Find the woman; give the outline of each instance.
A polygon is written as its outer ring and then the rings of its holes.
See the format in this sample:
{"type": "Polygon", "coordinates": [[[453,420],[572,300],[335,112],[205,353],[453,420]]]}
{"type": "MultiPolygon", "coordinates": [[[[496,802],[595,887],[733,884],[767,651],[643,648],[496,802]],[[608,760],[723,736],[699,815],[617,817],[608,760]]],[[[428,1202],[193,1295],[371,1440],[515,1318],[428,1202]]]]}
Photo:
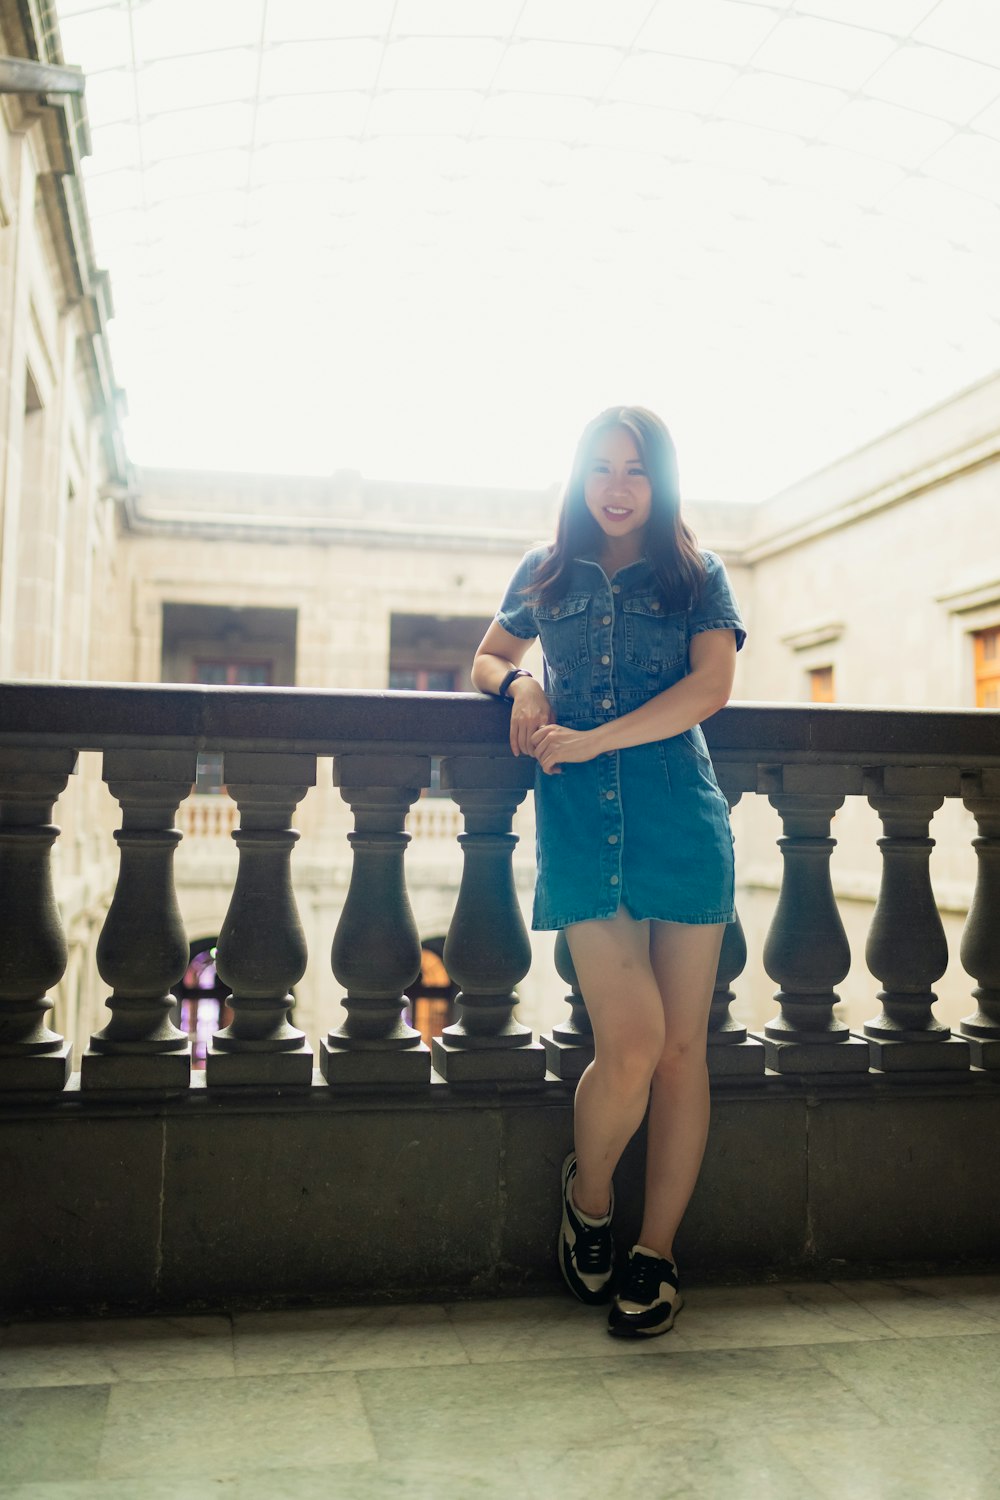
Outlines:
{"type": "Polygon", "coordinates": [[[472,676],[477,689],[511,700],[511,751],[535,757],[538,871],[533,918],[535,930],[564,929],[594,1033],[595,1056],[576,1088],[573,1151],[564,1163],[559,1262],[569,1288],[586,1304],[612,1301],[608,1331],[621,1337],[667,1333],[682,1302],[672,1242],[700,1171],[708,1127],[707,1020],[724,925],[733,919],[733,857],[727,805],[718,787],[699,724],[727,703],[745,631],[721,562],[698,547],[680,512],[675,449],[663,421],[642,407],[605,410],[586,427],[576,452],[553,543],[526,554],[477,653],[472,676]],[[649,1106],[644,1212],[639,1240],[615,1279],[612,1173],[649,1106]],[[545,666],[543,685],[519,667],[534,636],[540,636],[545,666]]]}

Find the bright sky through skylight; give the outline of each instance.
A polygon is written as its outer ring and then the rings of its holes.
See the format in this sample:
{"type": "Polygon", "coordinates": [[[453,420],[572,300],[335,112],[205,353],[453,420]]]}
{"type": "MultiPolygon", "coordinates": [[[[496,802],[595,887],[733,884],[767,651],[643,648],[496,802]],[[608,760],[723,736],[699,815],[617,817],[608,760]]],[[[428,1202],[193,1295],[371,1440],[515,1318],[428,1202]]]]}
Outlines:
{"type": "Polygon", "coordinates": [[[758,499],[1000,367],[1000,7],[991,0],[165,0],[57,0],[66,60],[84,66],[94,150],[84,169],[98,260],[112,272],[116,373],[129,394],[128,449],[138,464],[322,473],[349,466],[373,478],[536,485],[562,476],[579,426],[600,407],[619,401],[648,403],[669,421],[679,445],[685,492],[702,498],[758,499]]]}

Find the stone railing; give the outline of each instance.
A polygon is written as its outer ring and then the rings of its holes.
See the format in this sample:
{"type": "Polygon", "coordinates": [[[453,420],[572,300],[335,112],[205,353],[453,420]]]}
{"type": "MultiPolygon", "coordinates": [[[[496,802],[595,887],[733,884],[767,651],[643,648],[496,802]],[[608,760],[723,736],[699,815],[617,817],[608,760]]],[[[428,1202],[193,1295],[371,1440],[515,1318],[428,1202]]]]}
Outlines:
{"type": "Polygon", "coordinates": [[[456,804],[449,799],[440,797],[422,797],[411,808],[405,820],[405,830],[415,840],[452,845],[464,830],[461,811],[456,804]]]}
{"type": "MultiPolygon", "coordinates": [[[[567,1021],[539,1040],[514,1018],[516,986],[529,968],[530,950],[512,879],[512,818],[531,787],[533,764],[507,751],[504,706],[470,696],[173,687],[0,684],[0,1094],[64,1090],[69,1076],[69,1048],[48,1026],[49,992],[61,976],[67,951],[51,889],[52,811],[82,753],[100,754],[107,791],[121,806],[120,874],[96,953],[110,1018],[82,1054],[81,1091],[185,1090],[190,1084],[190,1039],[171,1022],[172,991],[189,954],[171,879],[178,809],[190,797],[198,751],[222,752],[228,793],[238,811],[239,869],[218,943],[218,973],[232,991],[233,1022],[215,1035],[205,1078],[209,1089],[314,1086],[314,1046],[290,1020],[291,992],[309,962],[290,881],[294,811],[316,780],[316,756],[333,756],[334,781],[353,814],[352,875],[332,946],[332,971],[343,993],[343,1023],[317,1041],[321,1073],[329,1087],[427,1085],[433,1071],[452,1084],[542,1084],[579,1077],[593,1045],[564,942],[557,946],[557,965],[569,988],[567,1021]],[[455,806],[425,799],[419,815],[442,825],[461,815],[462,879],[443,957],[460,990],[457,1020],[429,1050],[402,1017],[403,991],[419,972],[420,946],[405,887],[406,821],[430,779],[431,756],[441,757],[441,780],[455,806]]],[[[1000,714],[735,705],[715,717],[706,728],[721,785],[732,806],[748,793],[767,798],[781,819],[782,885],[762,956],[777,988],[775,1016],[755,1038],[731,1018],[729,1009],[747,952],[739,923],[727,929],[712,1009],[710,1065],[715,1078],[747,1081],[777,1075],[935,1077],[1000,1067],[1000,714]],[[833,1012],[850,954],[830,882],[831,818],[847,797],[867,797],[881,821],[882,878],[865,957],[880,984],[880,1012],[855,1036],[833,1012]],[[945,798],[961,798],[977,820],[978,879],[961,950],[975,1004],[955,1035],[934,1017],[935,986],[948,958],[929,873],[931,819],[945,798]]]]}
{"type": "Polygon", "coordinates": [[[178,828],[184,838],[205,839],[227,838],[235,831],[238,821],[236,805],[226,796],[221,794],[191,795],[180,806],[177,818],[178,828]]]}

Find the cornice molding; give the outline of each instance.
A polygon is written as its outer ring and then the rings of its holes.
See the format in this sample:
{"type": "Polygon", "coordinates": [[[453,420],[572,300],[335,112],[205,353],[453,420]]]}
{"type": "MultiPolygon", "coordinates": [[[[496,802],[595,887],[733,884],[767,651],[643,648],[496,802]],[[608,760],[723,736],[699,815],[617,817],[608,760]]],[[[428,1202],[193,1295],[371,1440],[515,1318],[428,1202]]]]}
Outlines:
{"type": "Polygon", "coordinates": [[[838,640],[844,632],[845,626],[843,621],[830,621],[800,627],[780,637],[781,642],[797,653],[802,651],[838,640]]]}
{"type": "Polygon", "coordinates": [[[195,511],[175,511],[158,514],[142,509],[141,498],[134,491],[107,492],[120,505],[123,529],[132,535],[183,537],[231,542],[245,541],[297,545],[305,543],[333,545],[355,544],[382,548],[455,551],[497,551],[521,554],[535,539],[522,532],[406,522],[376,526],[350,518],[306,516],[286,516],[278,523],[268,518],[233,512],[220,519],[209,519],[195,511]]]}
{"type": "Polygon", "coordinates": [[[1000,577],[984,582],[948,591],[935,596],[935,602],[944,605],[950,614],[960,614],[1000,604],[1000,577]]]}
{"type": "Polygon", "coordinates": [[[836,531],[843,529],[943,485],[960,476],[995,463],[1000,457],[1000,432],[996,432],[979,442],[948,453],[939,460],[886,485],[878,487],[819,515],[750,544],[745,549],[743,559],[750,566],[836,531]]]}

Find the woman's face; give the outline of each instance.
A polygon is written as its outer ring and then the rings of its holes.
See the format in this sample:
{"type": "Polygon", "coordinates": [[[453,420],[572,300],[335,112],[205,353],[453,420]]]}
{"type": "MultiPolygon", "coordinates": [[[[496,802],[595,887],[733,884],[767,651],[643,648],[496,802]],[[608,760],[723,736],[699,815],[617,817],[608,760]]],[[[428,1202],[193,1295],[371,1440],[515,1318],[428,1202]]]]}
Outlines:
{"type": "Polygon", "coordinates": [[[584,476],[584,497],[587,508],[607,537],[617,539],[643,530],[650,517],[652,487],[632,434],[623,427],[611,427],[597,437],[584,476]]]}

